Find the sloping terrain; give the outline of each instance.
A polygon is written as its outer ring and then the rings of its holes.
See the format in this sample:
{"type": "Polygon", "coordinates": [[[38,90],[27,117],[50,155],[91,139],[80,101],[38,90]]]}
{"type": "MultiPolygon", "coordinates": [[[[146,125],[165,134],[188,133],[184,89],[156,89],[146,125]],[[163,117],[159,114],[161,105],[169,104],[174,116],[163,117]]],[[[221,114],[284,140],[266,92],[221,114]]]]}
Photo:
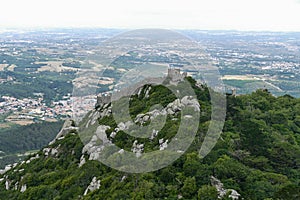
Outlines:
{"type": "MultiPolygon", "coordinates": [[[[199,102],[194,102],[194,106],[200,105],[201,113],[198,130],[196,136],[188,150],[174,162],[168,166],[153,172],[135,174],[118,171],[100,163],[96,157],[102,155],[93,147],[109,143],[114,143],[125,151],[133,151],[138,156],[151,151],[163,151],[176,134],[181,118],[179,114],[181,107],[176,104],[176,98],[169,90],[162,86],[145,86],[140,94],[132,95],[130,103],[130,114],[136,125],[145,126],[153,120],[154,110],[152,106],[158,103],[162,104],[164,108],[156,108],[161,113],[166,111],[166,122],[162,129],[148,138],[138,139],[128,135],[120,129],[120,125],[115,122],[110,112],[111,104],[102,104],[89,113],[77,128],[74,123],[69,122],[59,134],[55,140],[25,161],[9,168],[0,178],[0,199],[126,199],[215,199],[219,197],[223,199],[231,199],[240,195],[240,199],[300,199],[300,158],[300,100],[289,96],[275,97],[265,90],[259,90],[249,95],[235,96],[227,96],[227,115],[225,125],[222,134],[213,150],[203,159],[199,159],[198,152],[209,125],[211,112],[209,92],[205,85],[198,87],[193,79],[186,78],[192,85],[199,102]],[[101,137],[100,143],[90,134],[83,138],[80,134],[80,130],[89,124],[95,126],[101,137]]],[[[124,120],[123,127],[129,126],[124,120]]]]}

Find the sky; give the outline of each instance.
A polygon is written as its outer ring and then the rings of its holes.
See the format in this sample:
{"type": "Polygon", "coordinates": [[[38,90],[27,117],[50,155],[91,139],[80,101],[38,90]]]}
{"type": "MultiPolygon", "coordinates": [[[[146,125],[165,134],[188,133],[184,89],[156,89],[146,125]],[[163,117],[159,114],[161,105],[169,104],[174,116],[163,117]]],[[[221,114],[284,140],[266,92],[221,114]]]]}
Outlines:
{"type": "Polygon", "coordinates": [[[90,27],[117,28],[157,28],[180,29],[221,30],[241,30],[264,31],[300,31],[300,0],[110,0],[106,1],[100,0],[1,0],[0,21],[0,28],[15,27],[90,27]]]}

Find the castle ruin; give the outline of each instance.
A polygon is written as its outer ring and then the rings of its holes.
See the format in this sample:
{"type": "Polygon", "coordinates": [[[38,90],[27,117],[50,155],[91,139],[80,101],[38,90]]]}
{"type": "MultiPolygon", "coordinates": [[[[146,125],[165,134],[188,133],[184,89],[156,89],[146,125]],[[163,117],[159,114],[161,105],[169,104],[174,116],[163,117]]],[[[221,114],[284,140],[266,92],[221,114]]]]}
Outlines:
{"type": "Polygon", "coordinates": [[[187,78],[187,72],[183,72],[182,74],[180,69],[172,68],[168,68],[168,72],[167,77],[171,79],[170,80],[174,83],[177,83],[183,81],[186,76],[187,78]]]}
{"type": "MultiPolygon", "coordinates": [[[[166,77],[156,78],[147,78],[140,83],[138,83],[138,85],[142,85],[142,87],[147,84],[161,84],[165,79],[166,78],[168,79],[170,84],[175,85],[180,82],[184,80],[185,77],[187,77],[187,72],[183,72],[182,74],[180,69],[172,68],[168,68],[167,76],[166,77]]],[[[111,102],[111,94],[109,93],[102,93],[97,96],[97,101],[95,107],[98,107],[111,102]]],[[[130,94],[126,89],[123,91],[119,91],[119,95],[117,96],[124,96],[130,94]]],[[[130,88],[128,88],[129,92],[130,88]]]]}

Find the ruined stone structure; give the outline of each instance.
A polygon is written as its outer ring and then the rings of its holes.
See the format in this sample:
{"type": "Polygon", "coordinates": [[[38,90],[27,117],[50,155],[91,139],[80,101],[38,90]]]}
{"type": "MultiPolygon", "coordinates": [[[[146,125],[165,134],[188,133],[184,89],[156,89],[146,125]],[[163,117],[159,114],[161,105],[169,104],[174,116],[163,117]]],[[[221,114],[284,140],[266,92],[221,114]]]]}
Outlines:
{"type": "Polygon", "coordinates": [[[239,96],[237,93],[237,89],[235,88],[231,88],[231,90],[230,88],[228,92],[226,92],[227,97],[228,96],[235,96],[233,97],[238,96],[239,96]]]}
{"type": "MultiPolygon", "coordinates": [[[[167,76],[165,77],[147,78],[140,82],[135,85],[129,87],[118,92],[119,93],[115,96],[121,96],[119,97],[126,96],[129,94],[132,94],[133,91],[136,91],[136,93],[139,89],[140,88],[147,84],[153,84],[155,85],[163,83],[163,82],[166,78],[169,79],[170,84],[176,85],[178,83],[184,80],[185,77],[187,77],[187,73],[185,72],[181,73],[180,69],[173,68],[169,68],[168,71],[167,76]]],[[[107,104],[111,102],[111,95],[108,93],[104,94],[101,94],[97,96],[97,102],[95,106],[96,108],[105,104],[107,104]]]]}
{"type": "Polygon", "coordinates": [[[168,70],[168,74],[167,77],[168,77],[172,80],[170,81],[177,83],[175,82],[179,82],[183,80],[187,75],[187,73],[185,72],[181,73],[180,69],[169,68],[168,70]]]}
{"type": "Polygon", "coordinates": [[[97,96],[97,101],[95,107],[97,107],[101,106],[105,104],[107,104],[111,102],[111,95],[109,94],[104,94],[106,95],[101,94],[97,96]]]}

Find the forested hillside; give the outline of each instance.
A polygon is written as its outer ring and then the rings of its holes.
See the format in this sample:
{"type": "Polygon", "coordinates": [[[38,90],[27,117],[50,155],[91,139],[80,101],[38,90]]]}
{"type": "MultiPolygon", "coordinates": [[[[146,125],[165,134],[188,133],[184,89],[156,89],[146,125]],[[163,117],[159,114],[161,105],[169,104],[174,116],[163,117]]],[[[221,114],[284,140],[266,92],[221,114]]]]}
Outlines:
{"type": "Polygon", "coordinates": [[[12,127],[8,128],[2,128],[0,131],[0,138],[1,136],[0,145],[0,152],[1,150],[0,157],[0,168],[4,168],[6,164],[11,163],[15,163],[16,161],[24,159],[23,154],[28,151],[38,150],[49,143],[50,141],[54,139],[57,133],[61,129],[63,122],[59,121],[57,122],[46,122],[31,124],[32,125],[20,126],[16,125],[12,127]]]}
{"type": "MultiPolygon", "coordinates": [[[[234,190],[240,194],[240,199],[260,200],[265,199],[300,199],[300,100],[287,95],[279,97],[275,97],[266,90],[260,90],[248,95],[235,96],[227,95],[227,115],[222,134],[213,150],[203,159],[199,158],[198,153],[210,121],[211,108],[208,88],[204,85],[198,87],[193,79],[188,78],[194,89],[201,107],[201,114],[198,131],[195,139],[189,149],[178,159],[170,165],[157,171],[139,174],[132,174],[118,171],[108,167],[97,161],[89,159],[90,155],[82,149],[85,145],[80,139],[76,127],[71,127],[69,133],[62,136],[54,143],[44,148],[35,155],[30,156],[27,161],[19,164],[0,177],[0,199],[141,199],[217,199],[219,194],[224,199],[232,199],[230,191],[234,190]],[[228,193],[222,196],[213,183],[213,177],[220,180],[228,193]]],[[[139,113],[147,113],[152,105],[161,102],[166,105],[174,100],[175,96],[162,86],[153,86],[149,93],[149,97],[134,95],[131,99],[130,113],[134,118],[139,113]]],[[[177,131],[180,118],[175,112],[176,121],[169,114],[163,129],[158,133],[159,137],[152,140],[144,139],[138,142],[143,142],[146,151],[159,150],[159,138],[172,139],[177,131]]],[[[106,125],[110,127],[106,132],[108,138],[119,146],[129,151],[135,140],[121,131],[112,139],[110,136],[116,125],[111,115],[99,116],[98,121],[99,125],[106,125]]],[[[107,104],[92,111],[102,113],[107,104]]]]}

